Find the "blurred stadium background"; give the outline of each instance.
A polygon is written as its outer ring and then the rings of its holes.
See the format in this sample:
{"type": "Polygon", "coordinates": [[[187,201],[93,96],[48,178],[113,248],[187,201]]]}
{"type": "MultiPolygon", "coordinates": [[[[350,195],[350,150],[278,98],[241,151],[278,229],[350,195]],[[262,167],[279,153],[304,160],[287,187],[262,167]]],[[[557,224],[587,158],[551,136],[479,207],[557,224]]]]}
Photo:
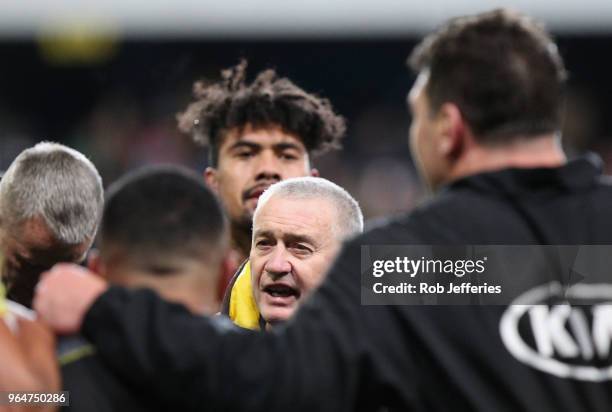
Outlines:
{"type": "MultiPolygon", "coordinates": [[[[0,170],[5,169],[19,151],[42,139],[62,142],[79,149],[97,164],[107,185],[127,170],[147,163],[178,162],[200,171],[205,167],[205,152],[176,131],[175,115],[190,101],[192,81],[201,78],[217,78],[220,70],[247,57],[251,74],[271,66],[309,91],[315,91],[330,98],[337,110],[347,118],[349,127],[343,151],[315,159],[315,164],[325,176],[348,188],[361,203],[368,218],[408,210],[425,195],[410,160],[407,139],[410,118],[404,101],[413,79],[404,62],[419,37],[452,16],[487,10],[496,4],[483,0],[410,2],[403,0],[311,0],[306,2],[234,0],[220,1],[172,0],[110,0],[91,2],[72,0],[33,0],[1,2],[0,10],[0,170]]],[[[612,170],[612,2],[596,0],[571,1],[503,2],[544,21],[557,39],[571,75],[564,135],[565,146],[572,155],[591,149],[603,156],[609,174],[612,170]]]]}

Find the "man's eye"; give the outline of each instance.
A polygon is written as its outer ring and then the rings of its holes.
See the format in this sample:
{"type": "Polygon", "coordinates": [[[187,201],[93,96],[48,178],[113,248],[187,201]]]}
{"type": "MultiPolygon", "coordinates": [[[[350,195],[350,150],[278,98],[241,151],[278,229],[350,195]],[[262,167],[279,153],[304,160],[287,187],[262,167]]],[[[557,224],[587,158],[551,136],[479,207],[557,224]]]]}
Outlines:
{"type": "Polygon", "coordinates": [[[255,154],[251,151],[242,151],[236,153],[235,156],[241,159],[247,159],[253,156],[255,154]]]}
{"type": "Polygon", "coordinates": [[[257,240],[255,246],[260,249],[264,249],[269,247],[272,246],[272,242],[268,240],[257,240]]]}
{"type": "Polygon", "coordinates": [[[292,153],[283,152],[285,153],[281,153],[280,157],[285,160],[297,160],[298,158],[298,156],[292,153]]]}
{"type": "Polygon", "coordinates": [[[312,248],[307,245],[303,244],[295,244],[291,246],[293,250],[300,254],[309,254],[313,252],[312,248]]]}

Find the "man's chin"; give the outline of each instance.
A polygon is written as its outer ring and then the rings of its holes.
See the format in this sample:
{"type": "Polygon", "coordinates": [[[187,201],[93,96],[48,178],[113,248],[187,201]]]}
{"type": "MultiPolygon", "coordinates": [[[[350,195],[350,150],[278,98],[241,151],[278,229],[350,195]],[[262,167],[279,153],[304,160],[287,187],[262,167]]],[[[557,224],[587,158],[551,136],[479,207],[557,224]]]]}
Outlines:
{"type": "Polygon", "coordinates": [[[246,210],[244,210],[252,216],[257,206],[259,198],[250,198],[246,200],[244,204],[246,210]]]}
{"type": "Polygon", "coordinates": [[[290,307],[275,307],[264,309],[261,314],[263,319],[269,324],[273,325],[285,322],[292,317],[295,312],[297,308],[295,305],[290,307]]]}

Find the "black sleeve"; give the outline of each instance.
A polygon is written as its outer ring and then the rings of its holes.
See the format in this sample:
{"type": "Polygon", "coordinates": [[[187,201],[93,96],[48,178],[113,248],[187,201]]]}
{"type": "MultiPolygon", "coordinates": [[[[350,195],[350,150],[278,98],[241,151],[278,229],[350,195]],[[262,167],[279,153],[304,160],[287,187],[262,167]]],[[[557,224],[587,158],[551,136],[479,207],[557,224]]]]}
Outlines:
{"type": "Polygon", "coordinates": [[[358,246],[344,251],[325,283],[300,310],[294,320],[273,333],[259,333],[235,329],[227,326],[225,318],[205,318],[192,315],[183,307],[165,302],[148,290],[131,291],[113,287],[97,300],[87,314],[83,326],[83,334],[94,342],[100,354],[116,372],[135,385],[150,388],[151,396],[188,410],[202,410],[331,411],[356,410],[366,405],[360,402],[367,396],[368,382],[368,339],[364,329],[365,320],[360,302],[360,250],[358,246]]]}
{"type": "Polygon", "coordinates": [[[140,412],[162,410],[159,402],[148,403],[150,397],[143,389],[133,387],[120,380],[108,370],[105,364],[94,354],[61,366],[62,384],[63,390],[69,391],[69,405],[61,408],[61,412],[112,412],[121,411],[140,412]]]}

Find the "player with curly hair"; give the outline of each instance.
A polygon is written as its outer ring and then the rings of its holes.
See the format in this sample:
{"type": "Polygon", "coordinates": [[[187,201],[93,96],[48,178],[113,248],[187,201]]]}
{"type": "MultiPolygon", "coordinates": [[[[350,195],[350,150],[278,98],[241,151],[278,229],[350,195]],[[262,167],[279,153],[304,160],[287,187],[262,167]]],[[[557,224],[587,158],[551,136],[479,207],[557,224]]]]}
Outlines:
{"type": "Polygon", "coordinates": [[[344,118],[335,113],[329,100],[304,91],[287,78],[279,77],[274,70],[269,69],[258,73],[251,83],[247,82],[247,62],[243,60],[238,65],[222,71],[222,78],[216,82],[197,81],[194,85],[194,100],[184,111],[177,116],[180,130],[193,136],[195,141],[209,149],[209,163],[204,173],[206,183],[217,193],[229,218],[232,242],[234,269],[248,256],[251,243],[252,217],[260,195],[273,183],[292,177],[318,176],[318,170],[312,167],[311,156],[333,149],[338,149],[346,130],[344,118]]]}

